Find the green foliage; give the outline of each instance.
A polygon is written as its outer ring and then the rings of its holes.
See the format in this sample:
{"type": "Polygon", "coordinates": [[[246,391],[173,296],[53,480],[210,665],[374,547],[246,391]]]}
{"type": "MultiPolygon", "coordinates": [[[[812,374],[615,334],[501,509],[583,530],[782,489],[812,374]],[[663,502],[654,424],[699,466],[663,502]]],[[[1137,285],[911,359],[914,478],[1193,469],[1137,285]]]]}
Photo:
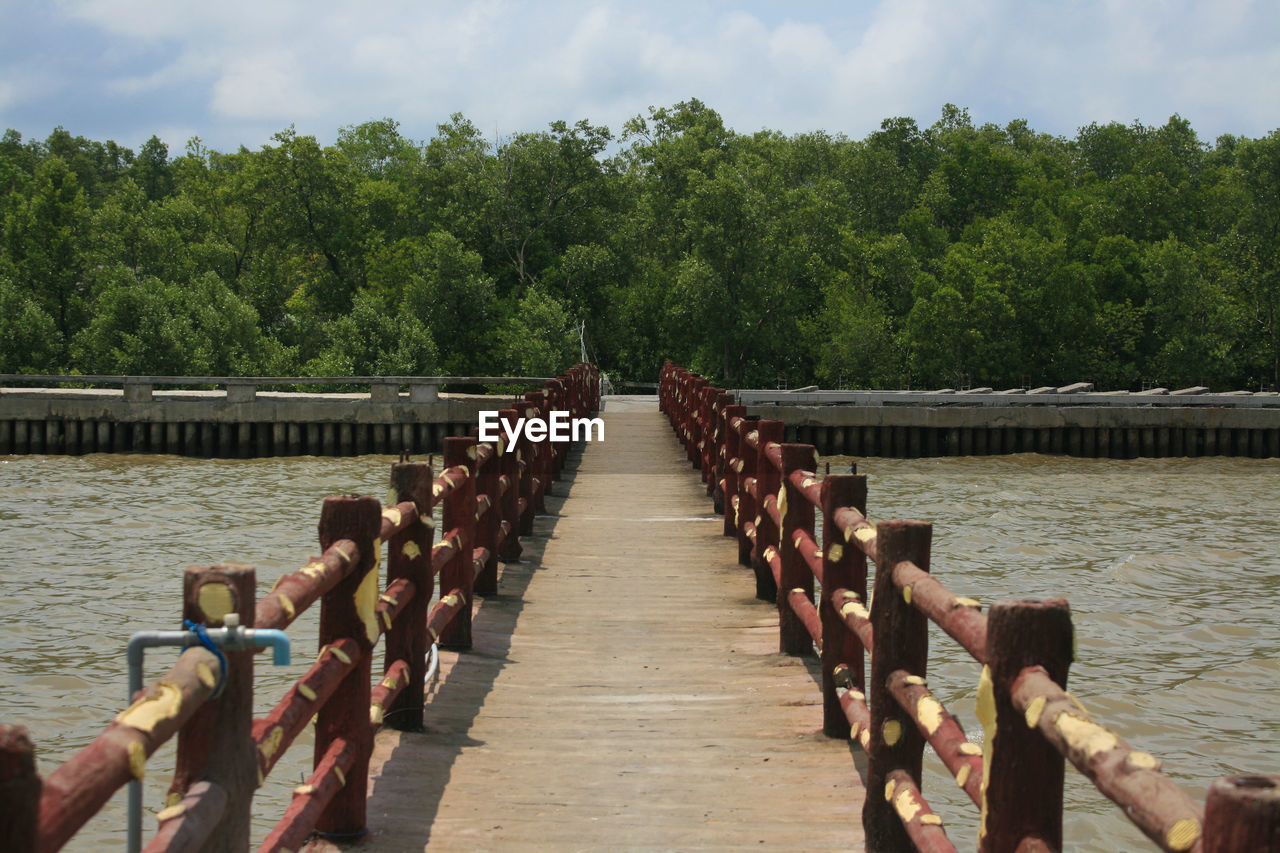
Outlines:
{"type": "Polygon", "coordinates": [[[409,312],[391,310],[380,296],[366,291],[357,295],[349,311],[323,325],[321,333],[327,343],[318,357],[309,361],[304,367],[305,375],[320,376],[433,375],[437,373],[438,355],[436,346],[427,328],[409,312]]]}
{"type": "Polygon", "coordinates": [[[0,139],[0,357],[8,370],[90,370],[115,372],[556,373],[579,359],[576,325],[585,321],[589,354],[617,378],[650,380],[668,357],[729,385],[840,384],[852,387],[1053,384],[1090,379],[1102,388],[1136,388],[1145,383],[1254,387],[1280,383],[1280,130],[1257,140],[1226,136],[1207,146],[1177,114],[1160,126],[1091,123],[1069,139],[1036,133],[1025,121],[977,125],[965,109],[948,104],[931,126],[892,116],[861,141],[825,134],[736,133],[708,104],[694,99],[651,109],[625,123],[619,135],[583,119],[491,141],[459,113],[424,141],[408,139],[391,117],[340,128],[332,146],[286,128],[261,150],[212,151],[194,137],[176,158],[157,136],[134,151],[57,128],[43,141],[9,130],[0,139]]]}

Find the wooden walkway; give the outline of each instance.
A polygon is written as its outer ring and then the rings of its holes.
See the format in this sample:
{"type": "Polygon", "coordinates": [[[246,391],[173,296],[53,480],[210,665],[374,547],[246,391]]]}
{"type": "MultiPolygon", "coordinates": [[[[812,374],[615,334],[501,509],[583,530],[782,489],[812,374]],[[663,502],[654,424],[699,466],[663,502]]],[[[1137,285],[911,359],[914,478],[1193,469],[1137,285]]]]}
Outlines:
{"type": "Polygon", "coordinates": [[[370,833],[359,849],[376,851],[445,850],[862,849],[860,750],[822,736],[816,663],[777,654],[776,610],[754,599],[753,576],[735,562],[736,551],[652,398],[610,399],[605,406],[606,440],[574,453],[519,563],[504,566],[499,595],[482,599],[475,618],[473,651],[443,654],[442,675],[427,703],[427,733],[381,732],[371,764],[370,833]]]}

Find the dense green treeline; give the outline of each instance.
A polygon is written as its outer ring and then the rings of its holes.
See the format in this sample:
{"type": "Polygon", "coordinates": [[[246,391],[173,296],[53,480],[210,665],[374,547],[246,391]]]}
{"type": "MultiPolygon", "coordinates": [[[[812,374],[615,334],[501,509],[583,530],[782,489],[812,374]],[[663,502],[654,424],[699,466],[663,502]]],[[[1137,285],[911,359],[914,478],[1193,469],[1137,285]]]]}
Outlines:
{"type": "Polygon", "coordinates": [[[7,131],[0,144],[0,372],[330,375],[556,373],[578,359],[577,323],[584,321],[590,356],[617,377],[651,380],[666,357],[732,385],[806,384],[857,387],[1053,384],[1090,379],[1103,388],[1199,384],[1257,389],[1280,379],[1280,131],[1256,140],[1225,136],[1208,145],[1177,115],[1162,126],[1089,125],[1071,139],[1037,133],[1022,122],[974,127],[966,111],[948,105],[931,128],[897,117],[861,141],[819,134],[735,133],[703,103],[690,101],[635,117],[618,134],[581,120],[490,142],[458,115],[425,142],[406,139],[390,118],[344,128],[330,147],[288,129],[259,151],[216,152],[195,139],[176,157],[154,136],[138,152],[57,131],[41,142],[7,131]]]}

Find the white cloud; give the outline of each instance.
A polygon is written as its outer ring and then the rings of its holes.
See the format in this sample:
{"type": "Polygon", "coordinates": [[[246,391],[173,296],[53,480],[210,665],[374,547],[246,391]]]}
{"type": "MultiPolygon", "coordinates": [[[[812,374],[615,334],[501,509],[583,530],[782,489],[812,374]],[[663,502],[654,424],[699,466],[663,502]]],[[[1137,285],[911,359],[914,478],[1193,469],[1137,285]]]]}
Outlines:
{"type": "MultiPolygon", "coordinates": [[[[260,141],[293,121],[331,139],[338,127],[386,115],[399,119],[406,133],[424,138],[453,111],[462,111],[487,133],[539,129],[551,120],[584,118],[613,127],[648,108],[698,96],[742,133],[768,127],[792,133],[820,128],[861,138],[888,116],[910,115],[930,124],[946,101],[969,107],[976,122],[1027,117],[1037,129],[1066,134],[1093,120],[1162,122],[1173,111],[1214,126],[1196,127],[1206,139],[1225,131],[1259,135],[1277,126],[1280,100],[1280,6],[1243,0],[1201,6],[1186,0],[1098,0],[1070,4],[1009,0],[886,0],[854,7],[828,2],[797,2],[784,7],[730,2],[703,4],[493,0],[462,4],[437,0],[364,3],[240,0],[195,5],[161,0],[66,0],[58,7],[69,20],[95,29],[112,54],[99,73],[107,95],[130,99],[133,122],[144,139],[156,125],[190,126],[193,117],[164,118],[176,101],[203,111],[209,127],[200,133],[218,147],[260,141]]],[[[0,116],[11,123],[29,101],[17,76],[42,58],[11,59],[0,76],[0,116]]]]}

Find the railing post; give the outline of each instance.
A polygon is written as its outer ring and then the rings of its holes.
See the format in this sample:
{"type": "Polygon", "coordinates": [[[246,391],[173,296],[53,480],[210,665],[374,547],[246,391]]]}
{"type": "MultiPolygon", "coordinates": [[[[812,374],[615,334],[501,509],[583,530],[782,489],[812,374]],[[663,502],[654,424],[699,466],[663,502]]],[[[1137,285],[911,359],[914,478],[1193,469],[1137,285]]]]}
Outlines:
{"type": "Polygon", "coordinates": [[[1280,775],[1241,775],[1216,780],[1209,789],[1206,803],[1203,853],[1238,853],[1242,851],[1280,851],[1280,775]]]}
{"type": "Polygon", "coordinates": [[[388,668],[398,660],[404,660],[409,666],[409,682],[383,714],[384,724],[399,730],[413,731],[422,729],[427,647],[426,620],[434,583],[431,562],[434,533],[431,517],[430,500],[433,481],[431,465],[423,463],[393,463],[390,482],[398,503],[412,500],[419,513],[418,521],[395,534],[387,543],[387,581],[404,577],[414,584],[414,596],[386,633],[384,667],[388,668]]]}
{"type": "Polygon", "coordinates": [[[712,475],[709,480],[709,492],[712,496],[714,511],[718,513],[725,513],[726,497],[723,485],[726,465],[726,447],[728,436],[725,410],[733,401],[732,395],[722,391],[717,396],[714,407],[715,423],[709,457],[711,464],[712,475]]]}
{"type": "Polygon", "coordinates": [[[475,517],[476,507],[475,449],[477,442],[474,437],[450,437],[445,439],[444,465],[446,469],[456,466],[465,467],[468,473],[465,482],[445,496],[442,518],[442,526],[445,536],[456,530],[457,541],[452,556],[441,571],[440,586],[445,594],[458,589],[462,602],[461,607],[442,632],[439,641],[441,647],[452,649],[468,649],[472,647],[471,627],[473,604],[473,550],[476,527],[475,517]]]}
{"type": "MultiPolygon", "coordinates": [[[[243,851],[249,843],[252,796],[258,785],[256,748],[252,736],[254,651],[224,651],[227,671],[219,694],[202,705],[178,734],[175,772],[169,795],[170,805],[179,802],[195,782],[208,781],[218,784],[227,793],[227,801],[221,818],[202,849],[209,851],[243,851]]],[[[228,615],[236,614],[242,626],[253,626],[255,609],[255,572],[252,567],[237,565],[186,568],[183,580],[183,619],[210,627],[224,626],[228,615]]]]}
{"type": "MultiPolygon", "coordinates": [[[[522,535],[532,534],[532,520],[535,512],[546,513],[545,495],[552,494],[552,476],[553,462],[550,442],[532,442],[526,438],[522,438],[523,457],[527,463],[526,473],[539,480],[536,486],[531,483],[530,499],[528,507],[528,529],[522,529],[522,535]]],[[[550,406],[547,400],[547,395],[540,391],[526,393],[526,404],[520,407],[527,419],[540,418],[549,425],[549,416],[550,406]]]]}
{"type": "Polygon", "coordinates": [[[723,497],[723,535],[736,537],[740,525],[739,510],[741,503],[739,495],[739,463],[743,444],[739,431],[732,426],[735,419],[745,417],[745,407],[738,405],[726,405],[724,412],[724,451],[723,478],[721,490],[723,497]]]}
{"type": "Polygon", "coordinates": [[[737,472],[738,482],[739,505],[737,514],[738,562],[745,567],[753,567],[753,541],[746,531],[746,524],[753,521],[759,511],[759,505],[754,496],[747,488],[747,482],[755,478],[757,473],[758,452],[748,444],[747,437],[751,431],[757,429],[758,421],[744,420],[738,432],[740,466],[737,472]]]}
{"type": "Polygon", "coordinates": [[[357,552],[346,576],[322,597],[319,625],[319,647],[322,652],[327,646],[347,637],[355,642],[360,658],[316,715],[314,765],[318,768],[335,742],[342,741],[350,745],[355,756],[344,783],[317,821],[316,832],[345,836],[361,833],[366,827],[366,807],[369,758],[374,738],[370,723],[372,646],[378,635],[376,607],[380,589],[378,571],[379,557],[375,545],[381,526],[381,506],[375,497],[332,497],[324,500],[319,526],[319,538],[322,551],[343,540],[351,542],[357,552]]]}
{"type": "MultiPolygon", "coordinates": [[[[566,444],[544,441],[542,450],[546,451],[549,461],[549,480],[559,481],[564,462],[566,451],[566,444]]],[[[546,384],[549,391],[547,403],[544,412],[550,430],[550,413],[554,410],[567,409],[566,393],[563,380],[553,379],[546,384]]],[[[550,493],[549,483],[546,491],[550,493]]]]}
{"type": "Polygon", "coordinates": [[[498,454],[498,442],[494,442],[492,455],[476,471],[476,493],[489,496],[489,508],[476,522],[476,536],[474,547],[487,549],[486,564],[475,577],[473,589],[478,595],[494,595],[498,591],[497,568],[497,542],[503,510],[503,506],[499,491],[499,480],[501,463],[498,454]]]}
{"type": "MultiPolygon", "coordinates": [[[[519,509],[519,504],[526,475],[521,474],[519,456],[519,444],[506,446],[505,430],[499,441],[499,446],[503,451],[500,455],[500,476],[507,478],[509,485],[503,498],[502,518],[510,523],[510,529],[502,544],[499,556],[504,562],[512,562],[518,560],[522,552],[522,546],[519,537],[522,531],[522,515],[519,509]]],[[[514,409],[504,409],[499,411],[499,418],[501,423],[513,429],[520,414],[514,409]]]]}
{"type": "Polygon", "coordinates": [[[780,542],[780,532],[771,515],[765,508],[765,498],[771,494],[777,495],[782,477],[765,453],[769,443],[782,443],[784,436],[785,427],[782,421],[770,420],[756,421],[755,429],[758,433],[758,450],[756,466],[757,497],[755,523],[757,535],[751,561],[756,575],[756,595],[759,600],[773,602],[778,601],[778,587],[766,556],[767,549],[777,549],[780,542]]]}
{"type": "Polygon", "coordinates": [[[865,474],[830,475],[824,479],[822,487],[824,585],[819,610],[823,629],[822,666],[824,706],[824,734],[834,738],[849,738],[851,727],[837,695],[834,673],[838,665],[845,664],[852,676],[854,688],[865,693],[864,652],[861,642],[847,627],[841,614],[830,598],[832,591],[843,588],[855,593],[865,602],[867,570],[865,554],[855,545],[846,544],[842,530],[834,522],[836,508],[852,506],[866,517],[867,484],[865,474]]]}
{"type": "Polygon", "coordinates": [[[42,784],[36,769],[34,746],[25,727],[0,724],[0,803],[4,804],[0,811],[0,850],[25,851],[37,849],[37,821],[42,784]]]}
{"type": "Polygon", "coordinates": [[[1017,849],[1025,842],[1036,840],[1054,850],[1061,850],[1064,758],[1012,704],[1011,686],[1025,668],[1039,665],[1059,686],[1066,688],[1068,669],[1073,657],[1073,631],[1068,604],[1063,598],[1042,601],[1006,601],[993,604],[988,615],[986,660],[978,690],[978,716],[985,729],[982,821],[979,830],[979,851],[986,853],[1017,849]]]}
{"type": "Polygon", "coordinates": [[[897,704],[888,687],[889,676],[898,669],[923,678],[926,674],[928,647],[928,618],[911,606],[893,583],[894,566],[908,560],[928,573],[932,524],[916,521],[887,521],[877,524],[874,594],[871,615],[874,633],[874,645],[868,689],[871,725],[867,749],[867,794],[863,812],[863,824],[868,852],[915,851],[890,798],[885,796],[889,773],[902,769],[920,786],[924,740],[910,716],[897,704]]]}
{"type": "Polygon", "coordinates": [[[779,651],[791,655],[812,655],[814,646],[813,638],[791,605],[789,597],[791,591],[801,589],[812,603],[814,594],[814,576],[797,547],[796,538],[800,530],[814,535],[815,510],[803,492],[790,481],[790,473],[799,470],[809,471],[815,464],[816,450],[810,444],[781,444],[783,468],[779,493],[779,513],[782,523],[779,549],[781,560],[781,579],[776,599],[779,615],[779,651]]]}

